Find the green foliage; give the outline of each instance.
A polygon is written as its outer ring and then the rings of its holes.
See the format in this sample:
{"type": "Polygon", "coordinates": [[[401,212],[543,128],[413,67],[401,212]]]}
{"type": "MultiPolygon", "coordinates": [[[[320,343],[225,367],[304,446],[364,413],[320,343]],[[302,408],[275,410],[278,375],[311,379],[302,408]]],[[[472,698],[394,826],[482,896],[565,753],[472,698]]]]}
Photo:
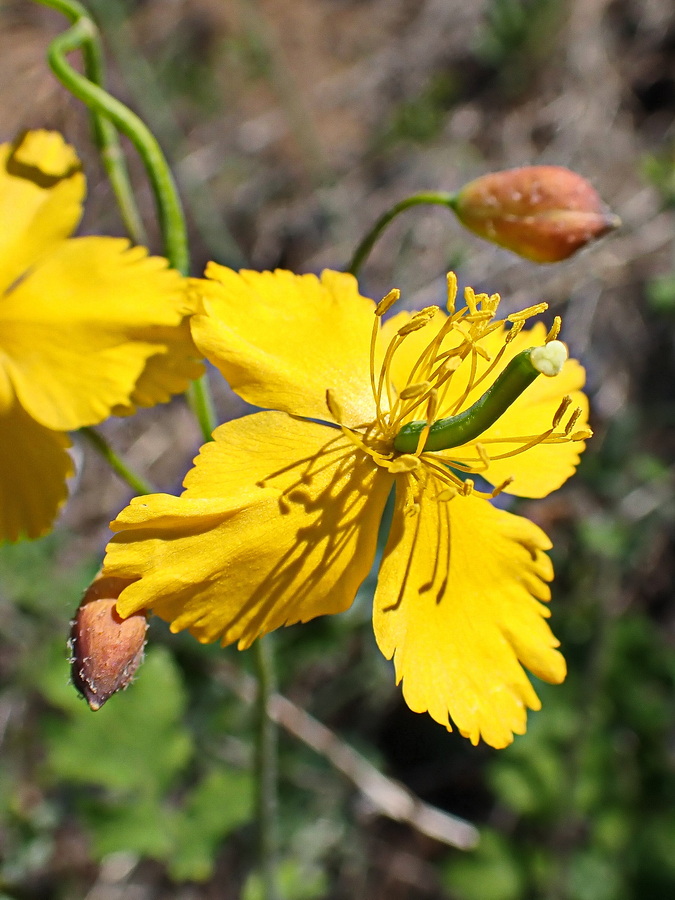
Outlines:
{"type": "Polygon", "coordinates": [[[562,0],[491,0],[486,12],[484,24],[476,40],[475,51],[478,58],[495,70],[502,88],[507,95],[514,96],[525,90],[530,84],[534,74],[551,53],[566,13],[566,3],[562,0]]]}
{"type": "Polygon", "coordinates": [[[46,670],[41,684],[45,695],[65,715],[49,717],[45,722],[46,772],[50,781],[86,787],[76,793],[76,806],[92,833],[94,854],[99,858],[124,850],[166,861],[172,878],[202,880],[211,876],[215,855],[224,837],[251,818],[253,789],[250,774],[222,769],[205,769],[199,765],[193,740],[184,723],[187,695],[181,676],[170,653],[162,648],[152,648],[132,689],[124,692],[93,715],[64,679],[62,660],[46,670]],[[202,769],[199,780],[186,787],[185,779],[188,767],[202,769]]]}
{"type": "MultiPolygon", "coordinates": [[[[324,900],[328,888],[325,873],[313,866],[300,863],[292,859],[288,859],[281,862],[279,866],[279,886],[281,895],[287,900],[324,900]]],[[[242,900],[265,900],[265,895],[262,880],[257,873],[253,873],[249,878],[243,891],[242,900]]]]}

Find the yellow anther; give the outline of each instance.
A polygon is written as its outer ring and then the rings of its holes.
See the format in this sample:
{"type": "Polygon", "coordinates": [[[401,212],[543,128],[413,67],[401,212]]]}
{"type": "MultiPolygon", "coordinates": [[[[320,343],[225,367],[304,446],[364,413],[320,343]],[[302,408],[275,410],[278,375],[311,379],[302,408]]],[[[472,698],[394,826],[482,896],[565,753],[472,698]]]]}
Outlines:
{"type": "Polygon", "coordinates": [[[339,423],[343,421],[342,409],[333,391],[329,389],[326,392],[326,404],[331,415],[335,421],[339,423]]]}
{"type": "Polygon", "coordinates": [[[514,480],[514,476],[509,476],[499,485],[494,488],[490,495],[491,498],[494,498],[504,491],[514,480]]]}
{"type": "Polygon", "coordinates": [[[512,325],[512,326],[507,333],[505,339],[505,343],[509,343],[520,333],[524,326],[526,320],[516,320],[512,325]]]}
{"type": "Polygon", "coordinates": [[[564,429],[565,436],[569,436],[572,432],[572,430],[582,413],[582,409],[578,406],[573,412],[569,420],[564,429]]]}
{"type": "Polygon", "coordinates": [[[570,396],[566,395],[561,402],[556,412],[553,417],[552,422],[552,427],[553,429],[557,428],[561,421],[565,413],[570,405],[572,401],[570,396]]]}
{"type": "Polygon", "coordinates": [[[407,386],[401,391],[399,396],[401,400],[408,400],[420,396],[428,391],[431,386],[430,381],[423,381],[418,383],[412,384],[407,386]]]}
{"type": "Polygon", "coordinates": [[[593,435],[593,431],[588,427],[575,432],[569,436],[571,441],[584,441],[590,439],[593,435]]]}
{"type": "Polygon", "coordinates": [[[447,305],[446,307],[449,315],[453,315],[455,311],[455,305],[458,287],[457,278],[455,272],[447,272],[447,305]]]}
{"type": "Polygon", "coordinates": [[[438,311],[438,307],[432,306],[419,311],[405,324],[398,330],[398,335],[402,337],[420,329],[427,325],[438,311]]]}
{"type": "Polygon", "coordinates": [[[388,469],[391,474],[406,474],[418,470],[421,464],[419,458],[410,454],[403,454],[390,462],[387,466],[388,469]]]}
{"type": "Polygon", "coordinates": [[[385,296],[376,306],[375,311],[375,315],[379,317],[383,316],[394,304],[400,297],[400,290],[395,288],[388,292],[385,296]]]}
{"type": "Polygon", "coordinates": [[[458,491],[454,488],[447,487],[443,489],[437,494],[435,499],[439,502],[447,502],[451,500],[458,495],[458,491]]]}
{"type": "Polygon", "coordinates": [[[547,344],[557,339],[561,329],[562,321],[560,316],[555,316],[551,327],[546,337],[545,342],[547,344]]]}
{"type": "Polygon", "coordinates": [[[473,492],[474,488],[474,481],[471,479],[466,479],[463,483],[460,492],[462,496],[467,497],[473,492]]]}
{"type": "Polygon", "coordinates": [[[507,317],[507,321],[514,322],[521,320],[525,320],[535,315],[542,313],[548,309],[548,303],[542,302],[511,314],[507,317]]]}
{"type": "Polygon", "coordinates": [[[438,408],[438,393],[436,389],[432,389],[429,398],[427,406],[427,414],[426,418],[428,423],[432,424],[435,420],[438,408]]]}

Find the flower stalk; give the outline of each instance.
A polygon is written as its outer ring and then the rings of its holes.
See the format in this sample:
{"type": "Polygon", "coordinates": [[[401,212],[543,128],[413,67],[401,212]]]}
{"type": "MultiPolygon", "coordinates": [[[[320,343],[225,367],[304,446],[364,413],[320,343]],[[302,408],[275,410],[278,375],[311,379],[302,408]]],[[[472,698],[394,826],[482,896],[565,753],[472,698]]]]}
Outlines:
{"type": "MultiPolygon", "coordinates": [[[[139,245],[147,243],[146,231],[137,206],[123,152],[121,147],[117,130],[113,123],[95,107],[90,107],[93,134],[105,170],[114,192],[126,230],[132,240],[139,245]]],[[[74,0],[37,0],[42,4],[54,9],[67,17],[73,25],[78,25],[79,44],[77,49],[82,51],[85,75],[88,81],[100,87],[104,86],[104,65],[99,32],[87,11],[82,5],[74,0]]]]}
{"type": "Polygon", "coordinates": [[[82,435],[94,449],[106,462],[119,477],[124,481],[139,495],[152,493],[155,489],[152,484],[137,473],[119,456],[101,434],[90,427],[80,428],[78,433],[82,435]]]}
{"type": "Polygon", "coordinates": [[[271,715],[270,707],[276,688],[276,682],[273,655],[272,638],[268,635],[260,638],[255,642],[253,649],[257,680],[257,733],[255,763],[256,779],[256,798],[259,853],[264,900],[281,900],[277,881],[278,839],[277,756],[277,727],[271,715]]]}
{"type": "Polygon", "coordinates": [[[454,194],[442,192],[423,192],[411,196],[395,204],[379,218],[357,247],[348,266],[347,271],[356,277],[379,237],[393,219],[406,210],[414,206],[423,205],[440,205],[451,209],[455,198],[454,194]]]}
{"type": "MultiPolygon", "coordinates": [[[[73,24],[71,28],[53,40],[48,49],[48,61],[53,72],[65,87],[91,110],[96,139],[129,235],[137,243],[146,243],[146,237],[134,198],[118,137],[117,130],[128,136],[141,158],[153,192],[162,236],[164,253],[172,267],[185,276],[189,274],[190,262],[186,223],[181,201],[170,167],[158,142],[150,130],[136,114],[106,91],[103,86],[103,64],[98,29],[85,8],[73,0],[36,0],[41,4],[57,10],[67,16],[73,24]],[[84,52],[85,75],[80,74],[68,62],[66,55],[77,50],[84,52]]],[[[187,395],[205,440],[210,440],[217,423],[206,375],[192,383],[187,395]]]]}

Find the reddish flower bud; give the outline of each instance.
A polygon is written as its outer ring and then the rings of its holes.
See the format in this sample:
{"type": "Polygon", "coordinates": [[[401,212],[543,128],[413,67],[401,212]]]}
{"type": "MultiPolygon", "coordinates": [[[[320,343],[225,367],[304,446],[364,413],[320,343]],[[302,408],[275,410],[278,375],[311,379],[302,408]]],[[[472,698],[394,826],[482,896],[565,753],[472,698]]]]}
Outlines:
{"type": "Polygon", "coordinates": [[[85,593],[72,625],[70,646],[72,651],[71,670],[74,685],[87,701],[92,710],[99,710],[112,695],[129,684],[142,660],[147,628],[147,618],[143,613],[137,613],[123,620],[116,611],[116,601],[122,590],[132,582],[126,579],[98,574],[85,593]]]}
{"type": "Polygon", "coordinates": [[[462,224],[475,233],[528,259],[538,262],[556,262],[567,258],[587,244],[619,226],[621,220],[606,207],[593,187],[581,176],[565,168],[556,166],[531,166],[502,171],[485,175],[464,186],[453,199],[452,206],[462,224]]]}

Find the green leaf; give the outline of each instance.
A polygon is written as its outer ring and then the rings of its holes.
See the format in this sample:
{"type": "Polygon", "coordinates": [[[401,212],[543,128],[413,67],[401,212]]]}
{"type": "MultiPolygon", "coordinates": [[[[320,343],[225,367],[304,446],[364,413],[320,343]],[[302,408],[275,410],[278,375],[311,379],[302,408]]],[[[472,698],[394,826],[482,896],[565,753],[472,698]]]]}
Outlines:
{"type": "Polygon", "coordinates": [[[162,648],[152,648],[137,679],[129,690],[114,697],[95,714],[82,702],[73,707],[69,699],[66,720],[53,718],[49,721],[47,739],[47,771],[54,779],[97,785],[121,791],[138,791],[147,796],[161,793],[186,764],[192,752],[191,738],[181,721],[186,706],[185,695],[179,673],[168,652],[162,648]]]}
{"type": "Polygon", "coordinates": [[[204,881],[212,875],[214,862],[218,847],[226,835],[253,818],[254,785],[252,777],[247,773],[225,770],[210,773],[192,792],[181,815],[176,819],[174,837],[175,850],[169,862],[169,874],[176,880],[204,881]]]}

